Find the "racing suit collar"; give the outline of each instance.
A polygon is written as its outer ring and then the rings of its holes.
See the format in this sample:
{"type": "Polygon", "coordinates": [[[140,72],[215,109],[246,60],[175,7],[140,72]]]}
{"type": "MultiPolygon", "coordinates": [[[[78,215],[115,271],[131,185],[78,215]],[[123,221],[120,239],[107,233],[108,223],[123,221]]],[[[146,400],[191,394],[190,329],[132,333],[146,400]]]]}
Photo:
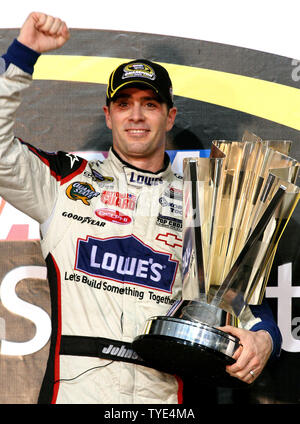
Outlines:
{"type": "Polygon", "coordinates": [[[133,166],[120,158],[118,154],[111,148],[109,152],[108,158],[110,162],[115,174],[123,175],[125,177],[125,181],[128,186],[133,186],[140,189],[143,187],[145,188],[147,187],[153,190],[155,186],[160,188],[163,184],[168,183],[173,180],[174,176],[171,166],[171,162],[169,156],[165,153],[165,164],[163,169],[155,173],[151,172],[152,171],[143,170],[133,166]]]}
{"type": "Polygon", "coordinates": [[[140,168],[134,166],[122,159],[114,149],[115,148],[111,147],[110,151],[122,164],[122,165],[137,171],[139,172],[156,175],[160,174],[167,170],[170,164],[170,159],[167,153],[165,152],[164,160],[164,164],[163,168],[156,172],[148,171],[149,170],[144,170],[140,168]]]}

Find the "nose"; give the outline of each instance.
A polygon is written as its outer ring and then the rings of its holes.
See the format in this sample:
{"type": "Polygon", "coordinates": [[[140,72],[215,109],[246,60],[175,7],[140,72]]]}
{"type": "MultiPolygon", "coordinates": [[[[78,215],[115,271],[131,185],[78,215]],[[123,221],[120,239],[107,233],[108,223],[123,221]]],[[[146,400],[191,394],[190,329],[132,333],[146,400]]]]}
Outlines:
{"type": "Polygon", "coordinates": [[[144,120],[144,115],[142,105],[139,103],[134,103],[131,108],[130,118],[128,118],[134,122],[138,122],[144,120]]]}

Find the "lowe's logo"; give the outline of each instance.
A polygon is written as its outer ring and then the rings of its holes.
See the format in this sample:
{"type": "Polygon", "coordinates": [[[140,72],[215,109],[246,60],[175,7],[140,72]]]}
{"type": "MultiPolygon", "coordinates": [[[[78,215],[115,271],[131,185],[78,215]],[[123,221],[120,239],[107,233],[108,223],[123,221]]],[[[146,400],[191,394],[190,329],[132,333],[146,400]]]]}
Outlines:
{"type": "Polygon", "coordinates": [[[75,269],[96,277],[111,279],[123,283],[128,283],[163,291],[171,293],[177,270],[178,265],[178,261],[172,259],[170,254],[159,252],[154,250],[145,244],[135,236],[131,236],[115,237],[104,239],[89,237],[85,240],[78,238],[76,256],[75,269]]]}

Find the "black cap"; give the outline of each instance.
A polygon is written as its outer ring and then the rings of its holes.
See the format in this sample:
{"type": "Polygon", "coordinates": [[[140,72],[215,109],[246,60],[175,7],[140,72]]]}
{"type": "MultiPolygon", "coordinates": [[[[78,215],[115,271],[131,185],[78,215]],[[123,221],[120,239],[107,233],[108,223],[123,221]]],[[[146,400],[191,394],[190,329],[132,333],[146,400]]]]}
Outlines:
{"type": "Polygon", "coordinates": [[[147,86],[154,90],[163,101],[168,104],[169,107],[173,107],[173,103],[172,82],[166,69],[160,65],[151,61],[143,59],[138,59],[120,65],[111,73],[107,89],[106,102],[108,105],[118,91],[129,85],[142,85],[147,86]]]}

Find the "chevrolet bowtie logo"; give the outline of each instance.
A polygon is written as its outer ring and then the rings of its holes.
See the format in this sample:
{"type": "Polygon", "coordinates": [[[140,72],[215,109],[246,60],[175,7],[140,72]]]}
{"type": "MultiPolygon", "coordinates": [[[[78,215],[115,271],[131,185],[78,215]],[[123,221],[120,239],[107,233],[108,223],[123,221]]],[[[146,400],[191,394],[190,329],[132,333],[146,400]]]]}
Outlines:
{"type": "Polygon", "coordinates": [[[160,241],[171,247],[182,247],[182,239],[177,236],[177,235],[171,233],[167,233],[165,234],[159,234],[156,236],[156,240],[160,241]]]}

